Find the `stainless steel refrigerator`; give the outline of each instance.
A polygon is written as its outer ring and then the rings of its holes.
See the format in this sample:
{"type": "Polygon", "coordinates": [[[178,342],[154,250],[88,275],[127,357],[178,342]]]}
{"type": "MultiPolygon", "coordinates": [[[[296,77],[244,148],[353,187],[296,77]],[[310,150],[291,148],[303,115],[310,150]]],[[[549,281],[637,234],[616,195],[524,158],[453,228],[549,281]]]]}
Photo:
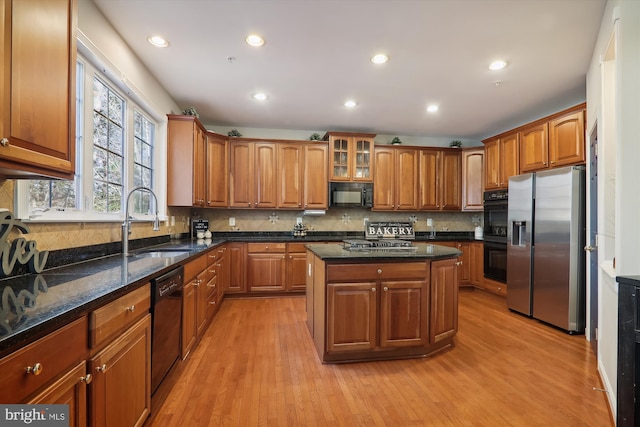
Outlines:
{"type": "Polygon", "coordinates": [[[509,182],[507,246],[507,304],[509,308],[563,329],[571,333],[583,333],[585,326],[585,256],[584,249],[585,241],[585,168],[580,166],[557,169],[512,177],[509,182]]]}

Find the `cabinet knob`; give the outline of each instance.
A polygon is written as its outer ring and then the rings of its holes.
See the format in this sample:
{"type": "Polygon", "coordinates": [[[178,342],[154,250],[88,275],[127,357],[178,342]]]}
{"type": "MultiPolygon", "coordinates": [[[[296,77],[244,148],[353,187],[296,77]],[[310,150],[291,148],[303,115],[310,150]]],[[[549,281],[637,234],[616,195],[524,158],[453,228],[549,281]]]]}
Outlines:
{"type": "Polygon", "coordinates": [[[554,164],[556,162],[552,161],[551,160],[550,164],[554,164]]]}
{"type": "Polygon", "coordinates": [[[298,203],[298,206],[301,206],[302,204],[303,203],[298,203]]]}
{"type": "Polygon", "coordinates": [[[372,292],[376,292],[376,288],[374,286],[371,290],[372,292]]]}
{"type": "Polygon", "coordinates": [[[543,162],[543,165],[547,165],[547,162],[543,162]]]}
{"type": "Polygon", "coordinates": [[[130,312],[134,312],[135,308],[135,305],[132,305],[128,307],[127,306],[126,311],[130,312]]]}
{"type": "Polygon", "coordinates": [[[7,147],[9,145],[9,141],[8,138],[2,138],[0,141],[0,145],[4,147],[7,147]]]}
{"type": "Polygon", "coordinates": [[[380,270],[379,268],[377,271],[378,274],[381,274],[382,272],[381,268],[380,270]]]}
{"type": "Polygon", "coordinates": [[[102,372],[102,373],[106,372],[107,366],[108,365],[104,364],[100,366],[98,366],[95,368],[97,372],[102,372]]]}
{"type": "Polygon", "coordinates": [[[383,289],[385,292],[388,291],[388,287],[385,286],[383,289]]]}
{"type": "Polygon", "coordinates": [[[248,206],[251,207],[251,202],[250,203],[249,201],[248,206]]]}
{"type": "Polygon", "coordinates": [[[85,382],[87,385],[91,383],[93,378],[94,377],[90,374],[88,374],[85,376],[80,378],[81,383],[82,382],[85,382]]]}
{"type": "Polygon", "coordinates": [[[211,301],[210,304],[210,305],[214,305],[215,307],[216,303],[215,301],[211,301]]]}
{"type": "Polygon", "coordinates": [[[36,363],[32,366],[29,366],[25,369],[27,374],[31,374],[35,376],[39,375],[42,372],[43,368],[42,364],[40,363],[36,363]]]}

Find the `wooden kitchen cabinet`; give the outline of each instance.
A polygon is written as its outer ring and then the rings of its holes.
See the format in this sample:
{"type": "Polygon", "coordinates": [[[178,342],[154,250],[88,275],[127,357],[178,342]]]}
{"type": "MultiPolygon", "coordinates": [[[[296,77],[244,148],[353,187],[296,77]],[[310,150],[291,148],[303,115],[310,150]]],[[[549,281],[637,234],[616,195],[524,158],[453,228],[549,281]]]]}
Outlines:
{"type": "Polygon", "coordinates": [[[520,173],[525,173],[534,171],[544,169],[549,167],[548,152],[548,127],[547,123],[542,123],[526,127],[519,131],[520,151],[520,166],[519,164],[520,173]]]}
{"type": "Polygon", "coordinates": [[[329,175],[330,181],[358,181],[371,182],[373,179],[374,165],[373,159],[375,134],[346,133],[338,132],[327,132],[323,139],[329,141],[329,175]]]}
{"type": "Polygon", "coordinates": [[[461,210],[461,178],[460,153],[458,149],[424,149],[420,151],[419,166],[420,180],[420,210],[461,210]]]}
{"type": "Polygon", "coordinates": [[[466,149],[461,152],[462,170],[462,211],[483,211],[484,176],[483,172],[484,162],[484,148],[475,148],[473,149],[466,149]]]}
{"type": "Polygon", "coordinates": [[[227,243],[227,253],[229,269],[229,280],[224,289],[225,293],[242,293],[246,292],[246,243],[227,243]]]}
{"type": "Polygon", "coordinates": [[[510,177],[520,174],[519,167],[520,162],[519,153],[518,132],[513,132],[494,139],[483,141],[485,148],[484,170],[485,176],[484,182],[485,190],[505,189],[508,188],[508,181],[510,177]]]}
{"type": "Polygon", "coordinates": [[[277,206],[281,208],[298,209],[302,209],[303,205],[303,173],[302,169],[304,166],[304,149],[301,144],[291,143],[277,144],[277,149],[278,179],[277,206]]]}
{"type": "Polygon", "coordinates": [[[430,309],[431,313],[430,324],[430,342],[434,343],[451,337],[456,334],[458,326],[457,322],[458,300],[458,286],[454,286],[458,281],[457,259],[446,259],[446,260],[431,261],[431,290],[430,309]]]}
{"type": "Polygon", "coordinates": [[[247,291],[251,292],[260,291],[285,291],[285,272],[286,266],[285,257],[286,247],[285,243],[280,243],[271,242],[267,243],[247,243],[247,291]]]}
{"type": "Polygon", "coordinates": [[[74,367],[53,384],[31,399],[26,403],[31,404],[64,404],[68,405],[68,411],[69,419],[65,420],[68,426],[73,427],[82,427],[87,426],[88,413],[87,406],[87,384],[90,384],[92,380],[92,375],[86,373],[86,361],[82,360],[79,364],[74,367]]]}
{"type": "Polygon", "coordinates": [[[459,267],[458,276],[459,274],[459,286],[466,286],[470,285],[471,279],[471,243],[464,241],[460,241],[456,243],[456,248],[463,253],[458,257],[459,267]]]}
{"type": "Polygon", "coordinates": [[[306,261],[306,249],[304,243],[287,243],[286,246],[287,259],[286,264],[286,291],[304,291],[306,287],[307,266],[306,261]]]}
{"type": "Polygon", "coordinates": [[[419,210],[419,166],[420,150],[409,148],[383,147],[377,146],[375,150],[374,191],[374,210],[419,210]]]}
{"type": "Polygon", "coordinates": [[[206,156],[205,175],[206,207],[228,207],[228,139],[221,135],[207,132],[206,137],[206,156]]]}
{"type": "Polygon", "coordinates": [[[323,210],[328,208],[328,147],[326,143],[310,143],[304,145],[303,187],[303,204],[304,209],[318,209],[323,210]]]}
{"type": "Polygon", "coordinates": [[[471,242],[470,245],[469,257],[470,261],[470,283],[475,287],[484,288],[484,250],[482,242],[471,242]]]}
{"type": "Polygon", "coordinates": [[[167,162],[167,205],[172,206],[188,206],[205,207],[206,185],[205,181],[207,138],[205,129],[196,117],[180,115],[168,115],[167,162]]]}
{"type": "Polygon", "coordinates": [[[75,170],[75,118],[77,4],[76,0],[45,0],[17,1],[3,0],[0,4],[2,25],[0,29],[0,57],[3,61],[0,70],[0,176],[12,178],[27,178],[48,177],[73,179],[75,170]]]}
{"type": "Polygon", "coordinates": [[[429,281],[428,262],[413,262],[409,263],[391,263],[340,265],[329,265],[327,272],[327,352],[342,352],[367,351],[377,348],[388,349],[396,347],[419,347],[428,344],[428,295],[429,281]]]}
{"type": "Polygon", "coordinates": [[[196,300],[196,287],[193,280],[191,280],[183,286],[182,324],[181,339],[181,358],[184,360],[194,347],[197,339],[196,316],[197,305],[196,300]]]}
{"type": "Polygon", "coordinates": [[[91,399],[91,425],[96,427],[121,426],[140,426],[145,422],[150,412],[151,398],[151,314],[145,316],[115,339],[101,351],[89,360],[89,370],[93,375],[93,380],[90,385],[91,399]]]}
{"type": "Polygon", "coordinates": [[[585,114],[584,105],[581,105],[579,110],[561,116],[554,119],[549,122],[549,145],[550,167],[558,167],[585,163],[585,114]]]}
{"type": "Polygon", "coordinates": [[[275,208],[277,204],[276,172],[277,168],[277,147],[276,143],[244,141],[232,141],[230,143],[230,155],[229,206],[239,208],[275,208]]]}

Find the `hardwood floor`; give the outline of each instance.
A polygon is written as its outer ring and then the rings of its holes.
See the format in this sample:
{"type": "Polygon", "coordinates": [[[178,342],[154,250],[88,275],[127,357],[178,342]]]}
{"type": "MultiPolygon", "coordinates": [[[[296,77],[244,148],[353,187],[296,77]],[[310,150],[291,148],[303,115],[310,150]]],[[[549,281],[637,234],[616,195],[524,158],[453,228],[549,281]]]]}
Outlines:
{"type": "Polygon", "coordinates": [[[500,426],[613,426],[604,392],[593,389],[601,387],[594,357],[584,336],[571,336],[543,324],[508,311],[503,298],[480,291],[461,291],[459,301],[459,331],[452,349],[426,358],[396,361],[325,365],[320,363],[305,323],[305,297],[258,299],[227,299],[196,349],[177,369],[179,376],[164,403],[148,422],[148,426],[500,426]]]}

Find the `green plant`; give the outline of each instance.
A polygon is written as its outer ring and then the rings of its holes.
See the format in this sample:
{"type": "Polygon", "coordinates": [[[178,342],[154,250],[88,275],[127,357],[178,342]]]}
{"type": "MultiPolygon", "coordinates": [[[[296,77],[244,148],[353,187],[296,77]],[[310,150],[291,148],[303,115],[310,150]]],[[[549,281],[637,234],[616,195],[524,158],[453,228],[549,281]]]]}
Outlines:
{"type": "Polygon", "coordinates": [[[462,145],[462,141],[458,140],[452,140],[449,145],[449,147],[451,147],[460,148],[462,145]]]}
{"type": "Polygon", "coordinates": [[[186,108],[182,113],[183,115],[194,116],[199,119],[199,115],[195,107],[193,106],[186,108]]]}
{"type": "Polygon", "coordinates": [[[232,129],[232,130],[228,132],[228,136],[233,137],[240,137],[243,135],[236,129],[232,129]]]}
{"type": "Polygon", "coordinates": [[[322,139],[321,135],[318,133],[314,133],[310,135],[309,140],[316,141],[321,141],[322,139]]]}
{"type": "Polygon", "coordinates": [[[390,142],[395,145],[396,144],[402,144],[402,142],[399,138],[399,136],[398,138],[397,136],[393,138],[390,142]]]}

